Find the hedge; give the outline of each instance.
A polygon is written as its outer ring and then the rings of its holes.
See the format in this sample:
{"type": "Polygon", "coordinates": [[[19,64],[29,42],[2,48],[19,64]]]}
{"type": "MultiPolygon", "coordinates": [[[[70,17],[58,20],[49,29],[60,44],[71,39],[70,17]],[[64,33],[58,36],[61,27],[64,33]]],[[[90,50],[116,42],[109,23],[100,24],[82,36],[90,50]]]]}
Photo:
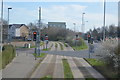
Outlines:
{"type": "Polygon", "coordinates": [[[2,57],[2,68],[6,68],[4,67],[11,62],[15,56],[16,51],[15,53],[15,47],[14,47],[11,45],[5,45],[3,46],[2,57]]]}

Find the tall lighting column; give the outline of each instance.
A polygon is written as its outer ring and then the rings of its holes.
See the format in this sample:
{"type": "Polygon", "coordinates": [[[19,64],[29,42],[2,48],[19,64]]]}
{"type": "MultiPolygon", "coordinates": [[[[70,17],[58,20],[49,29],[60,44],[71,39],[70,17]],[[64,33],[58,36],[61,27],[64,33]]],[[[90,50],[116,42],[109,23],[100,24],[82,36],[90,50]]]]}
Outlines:
{"type": "Polygon", "coordinates": [[[10,37],[11,39],[10,35],[11,36],[9,32],[9,10],[13,8],[8,8],[8,42],[9,44],[11,40],[10,37]]]}
{"type": "Polygon", "coordinates": [[[105,40],[105,22],[106,16],[105,18],[106,14],[105,16],[106,10],[106,0],[104,0],[104,12],[103,25],[104,29],[103,30],[103,40],[105,40]]]}
{"type": "Polygon", "coordinates": [[[3,0],[2,0],[1,5],[1,17],[0,30],[1,30],[0,33],[0,53],[2,53],[2,34],[3,22],[3,0]]]}

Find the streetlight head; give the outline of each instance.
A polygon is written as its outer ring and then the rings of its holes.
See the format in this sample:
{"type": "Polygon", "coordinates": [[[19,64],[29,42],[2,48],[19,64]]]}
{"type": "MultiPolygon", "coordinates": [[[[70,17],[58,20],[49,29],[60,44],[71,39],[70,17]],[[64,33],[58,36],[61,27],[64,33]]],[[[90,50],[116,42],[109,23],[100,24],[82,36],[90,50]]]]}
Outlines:
{"type": "Polygon", "coordinates": [[[7,9],[11,9],[13,8],[9,8],[7,9]]]}
{"type": "Polygon", "coordinates": [[[76,25],[76,23],[72,23],[75,25],[76,25]]]}
{"type": "Polygon", "coordinates": [[[85,14],[84,12],[83,14],[85,14]]]}

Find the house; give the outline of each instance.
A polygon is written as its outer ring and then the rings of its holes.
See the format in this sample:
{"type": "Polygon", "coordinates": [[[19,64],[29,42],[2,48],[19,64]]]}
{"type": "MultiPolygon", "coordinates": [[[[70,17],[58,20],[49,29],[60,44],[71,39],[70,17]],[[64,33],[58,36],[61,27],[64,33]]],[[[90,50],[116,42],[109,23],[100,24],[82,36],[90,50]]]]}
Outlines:
{"type": "Polygon", "coordinates": [[[2,30],[2,36],[3,42],[7,42],[8,36],[8,25],[4,24],[2,30]]]}
{"type": "Polygon", "coordinates": [[[62,28],[66,29],[66,22],[48,22],[48,27],[55,27],[62,28]]]}
{"type": "Polygon", "coordinates": [[[29,28],[24,24],[11,24],[13,25],[9,25],[9,29],[8,33],[11,37],[12,38],[28,38],[29,32],[29,28]]]}

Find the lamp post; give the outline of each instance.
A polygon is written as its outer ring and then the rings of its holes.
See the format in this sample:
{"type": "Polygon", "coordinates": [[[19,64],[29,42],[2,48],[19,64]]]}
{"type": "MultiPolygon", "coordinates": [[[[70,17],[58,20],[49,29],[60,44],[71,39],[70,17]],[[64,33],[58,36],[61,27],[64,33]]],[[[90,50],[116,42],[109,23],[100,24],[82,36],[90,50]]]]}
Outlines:
{"type": "MultiPolygon", "coordinates": [[[[81,28],[83,40],[84,40],[84,30],[85,26],[84,17],[85,13],[82,13],[82,24],[81,28]]],[[[81,45],[82,47],[83,45],[83,41],[81,45]]]]}
{"type": "Polygon", "coordinates": [[[76,23],[73,23],[74,27],[74,33],[75,31],[75,27],[76,23]]]}
{"type": "Polygon", "coordinates": [[[103,25],[104,29],[103,30],[103,40],[105,40],[105,22],[106,16],[105,18],[106,14],[105,16],[106,8],[106,0],[104,0],[104,12],[103,25]]]}
{"type": "Polygon", "coordinates": [[[84,32],[85,23],[84,20],[84,14],[86,13],[82,13],[82,27],[81,28],[83,34],[84,32]]]}
{"type": "Polygon", "coordinates": [[[8,43],[10,43],[11,39],[10,40],[11,36],[10,38],[9,27],[9,10],[13,8],[8,8],[8,43]]]}
{"type": "Polygon", "coordinates": [[[1,19],[0,30],[1,30],[0,33],[1,31],[0,38],[0,53],[2,53],[2,34],[3,22],[3,0],[2,0],[1,5],[1,19]]]}

